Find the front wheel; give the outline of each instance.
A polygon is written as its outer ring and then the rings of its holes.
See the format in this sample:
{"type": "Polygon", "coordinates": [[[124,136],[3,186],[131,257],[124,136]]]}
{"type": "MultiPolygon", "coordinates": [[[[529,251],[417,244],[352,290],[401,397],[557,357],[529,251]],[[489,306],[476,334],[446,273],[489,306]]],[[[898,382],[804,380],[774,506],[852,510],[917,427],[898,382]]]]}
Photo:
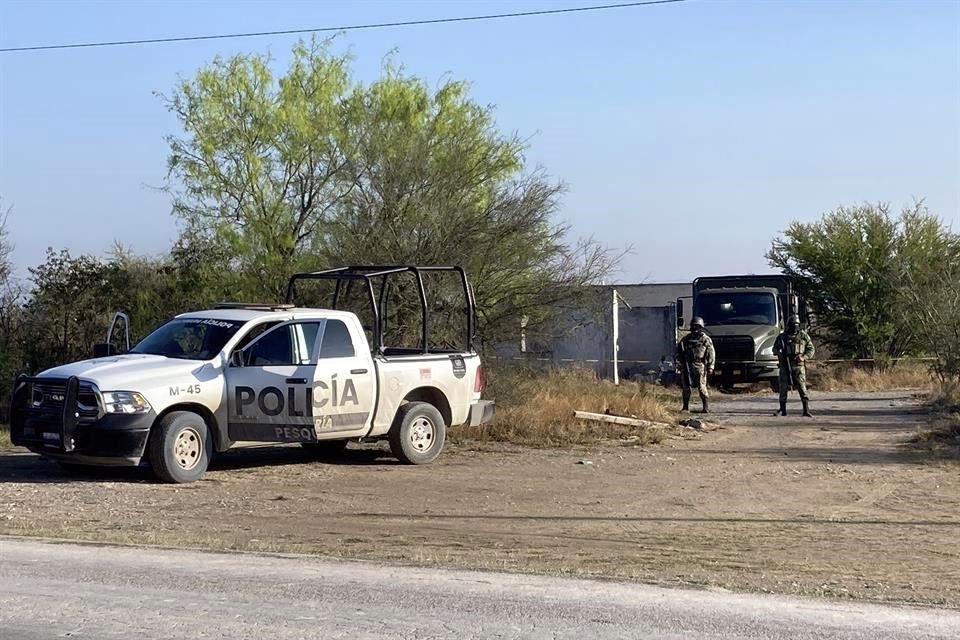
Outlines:
{"type": "Polygon", "coordinates": [[[196,481],[205,473],[212,455],[212,439],[207,426],[202,417],[190,412],[172,412],[164,417],[154,428],[150,439],[148,458],[152,471],[160,480],[171,483],[188,483],[196,481]]]}
{"type": "Polygon", "coordinates": [[[411,402],[400,407],[389,435],[391,451],[401,462],[409,464],[428,464],[438,457],[444,445],[446,425],[440,412],[431,404],[423,402],[411,402]]]}

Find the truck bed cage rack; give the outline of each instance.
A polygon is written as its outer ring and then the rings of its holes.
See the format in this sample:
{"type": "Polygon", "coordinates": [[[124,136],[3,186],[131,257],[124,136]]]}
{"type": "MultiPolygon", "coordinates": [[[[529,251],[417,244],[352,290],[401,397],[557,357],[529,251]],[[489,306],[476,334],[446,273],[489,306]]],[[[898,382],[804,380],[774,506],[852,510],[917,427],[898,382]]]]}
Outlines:
{"type": "Polygon", "coordinates": [[[408,273],[412,274],[416,283],[422,314],[422,353],[428,353],[430,349],[429,336],[428,306],[423,277],[424,273],[448,272],[458,274],[466,301],[466,349],[472,349],[474,344],[476,320],[474,295],[463,268],[459,266],[368,265],[354,265],[312,272],[294,274],[289,280],[286,293],[286,303],[292,306],[297,281],[320,280],[335,281],[335,287],[330,308],[336,310],[339,304],[344,281],[348,284],[356,280],[364,283],[373,318],[373,350],[383,355],[385,347],[383,343],[383,329],[381,311],[386,300],[387,282],[390,276],[408,273]],[[374,289],[374,279],[381,279],[378,294],[374,289]]]}
{"type": "Polygon", "coordinates": [[[285,310],[294,308],[294,305],[290,304],[249,303],[239,302],[222,302],[214,305],[214,309],[238,309],[247,310],[274,311],[285,310]]]}

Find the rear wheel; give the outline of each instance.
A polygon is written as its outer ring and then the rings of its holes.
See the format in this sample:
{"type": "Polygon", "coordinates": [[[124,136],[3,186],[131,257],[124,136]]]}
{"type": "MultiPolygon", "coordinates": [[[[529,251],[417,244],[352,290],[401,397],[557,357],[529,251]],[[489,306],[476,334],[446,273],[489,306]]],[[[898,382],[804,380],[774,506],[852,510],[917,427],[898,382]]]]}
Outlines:
{"type": "Polygon", "coordinates": [[[389,440],[392,453],[402,462],[409,464],[428,464],[438,457],[444,445],[446,425],[440,411],[431,404],[424,402],[411,402],[401,406],[395,419],[389,435],[389,440]]]}
{"type": "Polygon", "coordinates": [[[207,426],[202,417],[190,412],[173,412],[164,417],[153,429],[148,447],[148,457],[151,469],[158,478],[168,483],[189,483],[198,480],[205,472],[212,454],[212,439],[207,426]]]}

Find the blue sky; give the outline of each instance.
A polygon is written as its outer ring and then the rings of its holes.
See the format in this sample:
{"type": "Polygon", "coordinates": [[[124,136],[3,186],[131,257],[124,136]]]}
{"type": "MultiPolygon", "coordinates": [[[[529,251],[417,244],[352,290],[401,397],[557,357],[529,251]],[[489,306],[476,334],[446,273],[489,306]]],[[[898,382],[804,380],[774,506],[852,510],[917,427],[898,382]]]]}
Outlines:
{"type": "MultiPolygon", "coordinates": [[[[474,98],[496,106],[498,126],[529,139],[527,161],[570,185],[561,214],[576,236],[591,236],[613,247],[635,246],[619,267],[618,281],[667,281],[709,274],[769,271],[763,256],[772,239],[793,220],[810,221],[838,205],[882,200],[899,207],[923,196],[932,210],[960,230],[960,1],[892,2],[690,0],[685,3],[584,14],[354,32],[339,36],[336,47],[353,52],[357,79],[373,80],[391,49],[408,71],[435,83],[447,76],[471,81],[474,98]]],[[[0,196],[14,208],[9,223],[19,273],[42,260],[47,246],[100,254],[118,240],[142,253],[164,253],[178,233],[167,195],[154,189],[165,180],[166,135],[177,132],[177,123],[153,92],[169,92],[179,75],[188,76],[219,53],[272,52],[281,68],[295,36],[0,55],[0,196]]],[[[588,0],[494,1],[240,2],[4,2],[0,2],[0,47],[53,43],[298,28],[601,4],[588,0]]]]}

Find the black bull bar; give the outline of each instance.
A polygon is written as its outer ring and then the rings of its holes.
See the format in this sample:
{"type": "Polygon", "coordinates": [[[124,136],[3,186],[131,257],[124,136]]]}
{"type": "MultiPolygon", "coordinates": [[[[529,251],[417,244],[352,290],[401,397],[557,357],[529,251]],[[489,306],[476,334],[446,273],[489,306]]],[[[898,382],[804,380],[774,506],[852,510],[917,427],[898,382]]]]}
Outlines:
{"type": "Polygon", "coordinates": [[[10,422],[11,440],[15,445],[30,446],[40,445],[51,450],[68,453],[75,450],[75,435],[80,416],[78,401],[80,385],[79,379],[74,376],[67,378],[42,378],[19,375],[14,382],[10,408],[10,422]],[[34,399],[35,389],[43,395],[38,402],[34,399]],[[43,389],[55,388],[53,392],[36,389],[42,385],[43,389]],[[62,385],[62,398],[56,397],[61,394],[56,390],[62,385]]]}

